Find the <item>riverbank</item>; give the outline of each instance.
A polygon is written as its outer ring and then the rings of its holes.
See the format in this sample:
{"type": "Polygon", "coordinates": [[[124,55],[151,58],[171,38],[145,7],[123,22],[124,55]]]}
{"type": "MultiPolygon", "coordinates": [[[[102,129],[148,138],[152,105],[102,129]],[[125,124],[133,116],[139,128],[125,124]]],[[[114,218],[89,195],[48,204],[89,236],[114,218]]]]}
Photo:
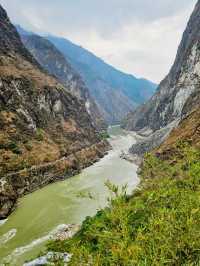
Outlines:
{"type": "Polygon", "coordinates": [[[109,129],[110,138],[109,141],[112,147],[106,156],[91,166],[85,169],[78,175],[63,181],[51,184],[24,197],[19,199],[19,206],[9,217],[7,221],[0,228],[0,235],[8,234],[10,230],[15,229],[16,233],[12,239],[0,246],[0,263],[7,262],[15,266],[21,266],[25,261],[36,257],[41,251],[45,251],[45,244],[48,240],[50,235],[58,229],[60,225],[67,224],[81,224],[86,216],[92,216],[96,214],[97,210],[104,208],[107,204],[107,199],[109,192],[105,186],[105,182],[108,180],[120,187],[127,183],[129,194],[135,189],[139,182],[137,175],[137,171],[138,167],[134,164],[121,159],[120,156],[122,149],[126,152],[135,141],[135,137],[131,134],[122,130],[118,127],[113,127],[109,129]]]}

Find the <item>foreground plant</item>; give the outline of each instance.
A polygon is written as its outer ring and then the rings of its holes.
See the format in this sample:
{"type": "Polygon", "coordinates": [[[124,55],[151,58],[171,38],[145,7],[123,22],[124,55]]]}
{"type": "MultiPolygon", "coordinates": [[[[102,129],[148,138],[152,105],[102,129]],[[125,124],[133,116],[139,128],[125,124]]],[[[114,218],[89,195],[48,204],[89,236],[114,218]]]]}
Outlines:
{"type": "Polygon", "coordinates": [[[68,252],[73,255],[69,265],[106,265],[126,266],[139,265],[199,265],[200,261],[200,150],[190,147],[187,143],[179,144],[175,147],[177,152],[164,161],[150,154],[146,155],[145,161],[140,174],[142,179],[142,184],[131,197],[127,195],[125,187],[121,190],[108,182],[107,187],[111,190],[114,196],[109,201],[108,207],[98,212],[95,217],[87,217],[82,226],[80,231],[71,240],[51,242],[48,247],[49,250],[64,252],[68,252]]]}

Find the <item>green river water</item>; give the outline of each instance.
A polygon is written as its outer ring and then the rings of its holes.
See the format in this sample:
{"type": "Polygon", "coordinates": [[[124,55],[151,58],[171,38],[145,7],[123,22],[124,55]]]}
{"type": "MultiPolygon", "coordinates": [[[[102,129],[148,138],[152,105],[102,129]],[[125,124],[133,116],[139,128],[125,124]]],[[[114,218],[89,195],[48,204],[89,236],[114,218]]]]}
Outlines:
{"type": "Polygon", "coordinates": [[[18,207],[9,217],[4,223],[0,224],[0,265],[7,265],[5,264],[20,266],[28,259],[33,258],[44,248],[49,236],[64,224],[80,224],[86,216],[94,215],[98,209],[105,207],[107,198],[109,194],[104,184],[108,178],[113,184],[122,185],[127,184],[129,192],[133,191],[139,182],[137,175],[137,166],[124,160],[120,159],[121,150],[126,151],[135,141],[134,135],[122,130],[117,126],[109,128],[109,134],[111,135],[110,142],[113,148],[105,157],[95,164],[82,171],[81,174],[61,182],[55,183],[28,195],[19,200],[18,207]],[[94,199],[79,197],[80,194],[89,193],[93,194],[94,199]]]}

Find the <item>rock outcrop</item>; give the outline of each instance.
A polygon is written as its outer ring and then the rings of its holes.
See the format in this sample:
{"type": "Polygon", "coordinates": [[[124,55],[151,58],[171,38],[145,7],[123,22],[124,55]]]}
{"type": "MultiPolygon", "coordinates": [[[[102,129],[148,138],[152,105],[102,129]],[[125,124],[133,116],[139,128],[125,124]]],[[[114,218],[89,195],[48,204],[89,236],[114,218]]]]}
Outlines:
{"type": "Polygon", "coordinates": [[[49,183],[70,176],[96,161],[104,155],[109,147],[107,141],[102,141],[93,125],[92,121],[83,102],[73,95],[55,77],[48,75],[23,45],[15,28],[11,23],[4,9],[0,5],[0,218],[6,217],[12,209],[18,197],[32,191],[49,183]]]}
{"type": "MultiPolygon", "coordinates": [[[[145,104],[141,106],[134,112],[128,115],[127,119],[124,121],[122,126],[130,130],[142,132],[149,132],[151,136],[148,137],[153,139],[158,130],[162,130],[164,133],[157,140],[156,145],[161,143],[175,126],[177,126],[181,120],[191,112],[199,104],[200,94],[200,30],[199,26],[200,20],[200,1],[198,1],[192,14],[182,38],[174,64],[166,78],[161,82],[155,95],[145,104]],[[167,130],[163,130],[164,128],[168,129],[168,133],[167,130]]],[[[152,149],[152,146],[148,147],[152,149]]]]}

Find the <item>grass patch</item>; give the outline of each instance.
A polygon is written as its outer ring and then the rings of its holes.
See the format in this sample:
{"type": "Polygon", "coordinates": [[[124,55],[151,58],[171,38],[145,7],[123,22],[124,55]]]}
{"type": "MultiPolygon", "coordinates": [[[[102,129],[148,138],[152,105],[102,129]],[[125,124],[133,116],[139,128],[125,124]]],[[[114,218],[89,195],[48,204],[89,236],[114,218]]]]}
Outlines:
{"type": "Polygon", "coordinates": [[[36,140],[41,141],[45,140],[44,139],[44,133],[43,129],[39,128],[37,128],[36,131],[36,137],[35,135],[36,139],[36,140]]]}

